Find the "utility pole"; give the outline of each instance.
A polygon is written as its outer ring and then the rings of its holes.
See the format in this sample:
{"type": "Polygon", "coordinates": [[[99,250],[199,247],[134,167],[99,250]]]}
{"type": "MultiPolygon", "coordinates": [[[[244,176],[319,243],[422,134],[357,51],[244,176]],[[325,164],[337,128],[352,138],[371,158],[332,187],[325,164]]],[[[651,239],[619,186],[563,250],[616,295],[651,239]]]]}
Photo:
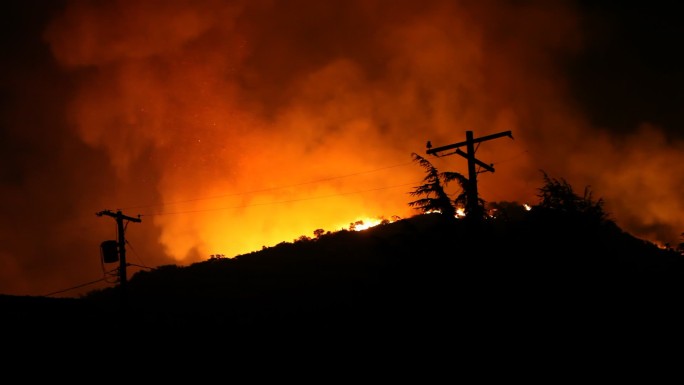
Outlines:
{"type": "Polygon", "coordinates": [[[115,213],[109,210],[105,210],[95,214],[98,216],[103,216],[103,215],[112,217],[117,221],[118,242],[119,260],[120,264],[119,271],[119,284],[122,306],[125,306],[127,301],[126,294],[127,279],[126,266],[127,268],[126,257],[124,227],[123,221],[126,220],[139,223],[141,222],[140,215],[136,218],[124,215],[120,209],[115,213]]]}
{"type": "Polygon", "coordinates": [[[493,164],[487,164],[475,158],[475,144],[502,137],[507,136],[513,139],[511,131],[507,131],[478,138],[473,138],[473,131],[466,131],[466,141],[456,143],[440,147],[432,148],[430,141],[427,142],[427,154],[438,156],[440,152],[453,149],[454,151],[445,155],[457,154],[467,159],[468,163],[468,185],[466,190],[467,204],[466,210],[468,218],[479,219],[482,215],[478,201],[477,177],[476,164],[487,171],[494,172],[493,164]],[[464,152],[458,147],[466,146],[466,152],[464,152]]]}

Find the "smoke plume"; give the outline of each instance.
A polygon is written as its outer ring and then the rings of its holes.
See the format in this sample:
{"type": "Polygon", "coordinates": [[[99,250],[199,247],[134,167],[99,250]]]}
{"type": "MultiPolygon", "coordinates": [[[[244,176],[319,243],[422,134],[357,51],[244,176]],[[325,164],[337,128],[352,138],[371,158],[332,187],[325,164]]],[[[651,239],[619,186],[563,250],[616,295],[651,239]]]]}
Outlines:
{"type": "MultiPolygon", "coordinates": [[[[684,189],[684,141],[664,135],[663,128],[645,121],[618,134],[592,124],[573,95],[565,63],[581,55],[589,37],[582,28],[581,10],[571,2],[516,1],[322,1],[121,0],[68,2],[48,15],[40,32],[46,48],[41,80],[28,68],[16,77],[11,112],[3,113],[6,137],[25,148],[9,151],[13,167],[3,167],[3,194],[7,212],[0,223],[4,240],[0,253],[0,293],[41,294],[94,279],[113,267],[100,263],[99,242],[117,237],[114,219],[94,215],[105,208],[141,217],[141,223],[129,223],[126,229],[129,261],[143,266],[200,261],[214,254],[234,256],[312,234],[315,229],[339,230],[358,220],[413,216],[408,193],[423,179],[423,170],[411,161],[411,152],[425,154],[427,139],[436,147],[462,141],[468,129],[477,137],[511,130],[515,139],[503,138],[481,143],[476,156],[497,171],[478,175],[480,196],[487,201],[537,202],[536,194],[543,181],[540,170],[571,183],[579,192],[586,186],[607,202],[606,210],[624,230],[658,243],[674,243],[684,227],[681,193],[684,189]]],[[[466,160],[456,155],[429,159],[439,170],[467,173],[466,160]]]]}

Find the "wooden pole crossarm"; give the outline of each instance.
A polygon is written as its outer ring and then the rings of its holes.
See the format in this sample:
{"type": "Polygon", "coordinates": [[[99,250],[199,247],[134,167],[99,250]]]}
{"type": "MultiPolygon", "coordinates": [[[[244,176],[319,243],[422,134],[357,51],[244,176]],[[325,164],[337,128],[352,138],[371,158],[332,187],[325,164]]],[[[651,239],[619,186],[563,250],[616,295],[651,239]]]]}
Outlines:
{"type": "MultiPolygon", "coordinates": [[[[468,145],[468,140],[461,142],[439,147],[433,148],[427,150],[427,154],[435,155],[439,152],[448,150],[468,145]]],[[[507,136],[513,139],[512,132],[510,131],[506,131],[499,133],[490,135],[478,138],[474,138],[471,142],[471,144],[479,143],[485,141],[507,136]]]]}
{"type": "Polygon", "coordinates": [[[466,140],[461,142],[435,148],[431,148],[431,142],[427,141],[427,154],[436,155],[440,152],[453,149],[455,151],[446,155],[457,154],[467,159],[468,163],[468,184],[464,187],[466,195],[466,217],[474,219],[478,219],[482,217],[482,209],[479,205],[479,201],[477,187],[477,174],[476,165],[481,167],[490,172],[494,172],[493,165],[489,165],[475,158],[475,144],[502,137],[507,136],[513,139],[511,131],[506,131],[477,138],[473,138],[473,132],[469,130],[466,133],[466,140]],[[463,146],[467,146],[465,152],[459,148],[463,146]]]}
{"type": "Polygon", "coordinates": [[[109,210],[106,210],[96,213],[97,216],[102,216],[104,215],[109,216],[115,218],[119,218],[139,223],[141,222],[141,220],[139,216],[137,218],[124,215],[119,211],[116,213],[114,213],[109,210]]]}
{"type": "MultiPolygon", "coordinates": [[[[487,171],[494,172],[495,170],[492,165],[489,165],[475,158],[471,159],[478,165],[487,170],[487,171]]],[[[457,148],[455,151],[455,153],[467,159],[469,159],[468,155],[464,152],[461,150],[457,148]]]]}

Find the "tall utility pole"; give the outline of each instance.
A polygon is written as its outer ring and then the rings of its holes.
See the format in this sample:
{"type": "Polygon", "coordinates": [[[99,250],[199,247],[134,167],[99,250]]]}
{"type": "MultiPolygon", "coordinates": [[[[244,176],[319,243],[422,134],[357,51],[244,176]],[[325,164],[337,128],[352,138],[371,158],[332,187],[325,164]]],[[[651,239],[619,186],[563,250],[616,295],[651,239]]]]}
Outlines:
{"type": "Polygon", "coordinates": [[[119,209],[115,214],[109,210],[105,210],[95,214],[98,216],[106,215],[115,218],[117,223],[118,241],[119,263],[120,261],[119,274],[119,283],[120,293],[122,301],[122,305],[125,305],[126,301],[126,293],[127,279],[126,266],[127,268],[126,257],[124,227],[123,221],[126,220],[139,223],[141,222],[140,215],[136,218],[124,215],[119,209]]]}
{"type": "Polygon", "coordinates": [[[487,171],[494,172],[493,165],[485,163],[475,158],[475,144],[502,137],[507,136],[513,139],[511,131],[507,131],[478,138],[473,138],[473,131],[466,131],[466,141],[456,143],[440,147],[432,148],[429,140],[427,143],[427,154],[439,156],[440,152],[453,149],[454,151],[445,155],[459,154],[468,160],[468,185],[465,192],[467,199],[466,206],[467,217],[474,218],[481,218],[482,215],[478,201],[477,176],[476,165],[478,165],[487,171]],[[463,146],[466,146],[466,153],[459,149],[463,146]]]}

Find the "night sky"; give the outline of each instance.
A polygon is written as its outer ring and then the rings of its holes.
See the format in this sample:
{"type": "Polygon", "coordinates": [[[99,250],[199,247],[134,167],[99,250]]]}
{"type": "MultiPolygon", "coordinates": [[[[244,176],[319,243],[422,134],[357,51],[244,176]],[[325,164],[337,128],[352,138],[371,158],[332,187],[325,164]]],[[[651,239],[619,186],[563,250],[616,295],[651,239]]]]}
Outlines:
{"type": "MultiPolygon", "coordinates": [[[[100,242],[117,237],[115,220],[94,215],[103,210],[119,210],[142,221],[126,225],[128,261],[141,266],[193,263],[217,254],[234,256],[313,234],[314,229],[338,230],[356,222],[412,216],[409,193],[423,178],[423,170],[410,160],[412,151],[424,155],[427,139],[437,146],[463,141],[468,129],[477,137],[511,130],[515,139],[501,138],[481,144],[476,156],[497,171],[478,175],[480,197],[486,200],[533,203],[543,182],[540,170],[569,182],[580,195],[587,185],[622,229],[660,245],[678,244],[684,231],[684,109],[680,17],[673,2],[650,2],[639,5],[604,1],[312,1],[11,1],[3,2],[0,74],[0,294],[44,295],[103,278],[115,265],[101,263],[100,242]]],[[[440,170],[467,173],[466,162],[457,155],[430,159],[440,170]]],[[[113,283],[107,280],[58,295],[71,296],[113,283]]]]}

